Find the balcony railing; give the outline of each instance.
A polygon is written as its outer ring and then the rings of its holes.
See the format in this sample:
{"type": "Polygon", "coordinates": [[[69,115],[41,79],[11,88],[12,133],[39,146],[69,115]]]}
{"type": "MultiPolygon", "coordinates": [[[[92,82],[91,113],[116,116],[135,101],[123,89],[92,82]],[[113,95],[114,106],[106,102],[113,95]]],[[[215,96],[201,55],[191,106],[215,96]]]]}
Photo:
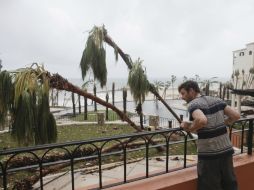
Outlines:
{"type": "MultiPolygon", "coordinates": [[[[179,143],[183,144],[183,163],[182,167],[176,169],[182,169],[187,167],[187,159],[188,143],[196,140],[189,139],[186,133],[179,128],[173,128],[169,129],[162,129],[151,132],[145,132],[116,136],[105,138],[99,138],[90,140],[69,142],[63,143],[44,145],[14,149],[0,150],[0,167],[1,187],[5,190],[11,187],[10,177],[17,172],[30,171],[38,172],[38,180],[40,185],[39,189],[44,189],[44,182],[45,168],[59,164],[66,166],[70,166],[71,180],[71,188],[75,190],[75,182],[74,173],[78,166],[79,162],[91,160],[96,160],[95,164],[98,168],[98,184],[97,189],[100,189],[125,183],[145,178],[148,178],[152,176],[170,172],[169,165],[170,147],[179,143]],[[103,183],[102,168],[105,158],[110,157],[118,156],[122,156],[120,160],[123,162],[123,180],[119,182],[105,185],[103,183]],[[132,179],[127,179],[127,169],[128,161],[127,156],[136,151],[143,151],[145,158],[145,176],[132,179]],[[164,153],[166,159],[164,171],[150,174],[149,169],[149,164],[150,152],[152,148],[164,153]],[[57,159],[49,159],[48,153],[58,150],[62,150],[66,153],[57,159]],[[130,144],[140,139],[144,145],[137,145],[129,149],[130,144]],[[172,141],[173,133],[178,135],[182,138],[177,141],[172,141]],[[24,161],[27,159],[30,154],[30,159],[26,162],[21,162],[15,163],[14,160],[20,160],[24,161]],[[26,159],[22,159],[19,155],[23,155],[26,159]],[[111,150],[106,145],[111,144],[111,150]],[[91,148],[82,149],[82,147],[89,147],[91,148]],[[115,142],[114,146],[111,142],[115,142]]],[[[243,134],[246,129],[248,129],[247,144],[247,153],[252,155],[253,127],[253,122],[254,118],[243,118],[239,120],[230,128],[229,132],[230,138],[233,132],[232,127],[237,126],[238,129],[241,129],[241,134],[243,134]]],[[[241,153],[244,153],[244,140],[242,135],[241,145],[241,153]]]]}

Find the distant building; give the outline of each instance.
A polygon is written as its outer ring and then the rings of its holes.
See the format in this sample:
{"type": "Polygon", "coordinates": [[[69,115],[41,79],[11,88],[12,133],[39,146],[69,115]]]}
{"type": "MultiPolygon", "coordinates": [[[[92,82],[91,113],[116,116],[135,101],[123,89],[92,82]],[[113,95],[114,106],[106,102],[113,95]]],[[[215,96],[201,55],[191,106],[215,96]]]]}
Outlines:
{"type": "Polygon", "coordinates": [[[254,78],[254,42],[246,44],[246,48],[233,51],[233,69],[232,80],[234,87],[235,88],[240,89],[253,88],[254,78]]]}

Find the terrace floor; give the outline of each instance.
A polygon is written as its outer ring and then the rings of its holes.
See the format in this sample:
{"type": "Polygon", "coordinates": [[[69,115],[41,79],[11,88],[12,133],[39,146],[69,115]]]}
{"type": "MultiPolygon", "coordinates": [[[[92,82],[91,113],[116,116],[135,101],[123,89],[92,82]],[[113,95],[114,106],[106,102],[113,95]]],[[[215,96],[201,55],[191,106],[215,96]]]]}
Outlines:
{"type": "MultiPolygon", "coordinates": [[[[82,170],[75,170],[74,178],[75,182],[75,189],[88,189],[98,187],[99,181],[99,177],[98,168],[94,167],[87,168],[82,170]],[[87,173],[87,171],[95,171],[91,173],[87,173]]],[[[56,190],[54,189],[63,190],[67,190],[71,189],[71,175],[70,171],[68,172],[60,173],[44,177],[43,181],[45,190],[56,190]]],[[[124,169],[122,161],[117,163],[104,165],[102,167],[102,181],[103,185],[115,183],[123,181],[124,169]]],[[[127,164],[127,180],[133,179],[139,177],[145,177],[146,163],[145,159],[140,159],[142,160],[137,161],[127,164]]],[[[160,172],[165,172],[166,161],[165,157],[155,157],[153,158],[149,158],[149,174],[160,172]]],[[[169,156],[169,170],[179,169],[183,168],[183,155],[179,156],[169,156]]],[[[197,160],[197,155],[187,155],[187,166],[190,165],[196,164],[197,160]]],[[[40,186],[39,182],[34,185],[34,189],[39,189],[40,186]]]]}

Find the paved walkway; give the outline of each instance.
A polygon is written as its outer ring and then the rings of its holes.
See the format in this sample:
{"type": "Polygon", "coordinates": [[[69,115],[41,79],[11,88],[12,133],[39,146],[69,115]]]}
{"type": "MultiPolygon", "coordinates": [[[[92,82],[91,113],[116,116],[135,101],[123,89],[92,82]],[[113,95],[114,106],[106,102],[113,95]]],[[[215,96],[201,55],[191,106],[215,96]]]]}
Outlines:
{"type": "MultiPolygon", "coordinates": [[[[46,176],[43,180],[44,184],[44,190],[67,190],[71,189],[71,174],[69,170],[68,172],[51,175],[46,176]]],[[[75,181],[75,189],[89,189],[89,187],[97,187],[99,183],[99,175],[98,171],[92,172],[94,173],[87,174],[85,169],[81,170],[76,170],[74,175],[75,181]]],[[[118,162],[116,167],[112,168],[112,164],[103,165],[102,168],[104,168],[102,172],[102,179],[103,185],[123,181],[124,169],[122,163],[118,162]]],[[[128,164],[127,165],[127,180],[139,177],[145,176],[146,166],[145,158],[142,160],[128,164]]],[[[154,173],[165,171],[166,160],[165,157],[155,157],[149,159],[149,174],[154,173]]],[[[183,168],[183,156],[169,156],[169,169],[179,168],[179,169],[183,168]]],[[[187,165],[191,165],[195,164],[197,159],[196,155],[187,155],[187,165]]],[[[39,189],[39,181],[34,186],[35,189],[39,189]]]]}

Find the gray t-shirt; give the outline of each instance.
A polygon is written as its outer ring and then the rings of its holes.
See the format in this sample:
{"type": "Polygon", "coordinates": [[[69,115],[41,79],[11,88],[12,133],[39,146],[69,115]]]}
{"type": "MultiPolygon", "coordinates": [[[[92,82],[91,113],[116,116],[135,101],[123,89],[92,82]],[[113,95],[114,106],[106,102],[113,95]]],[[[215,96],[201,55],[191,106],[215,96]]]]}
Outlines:
{"type": "Polygon", "coordinates": [[[190,120],[193,120],[192,114],[196,109],[200,109],[204,114],[207,118],[207,125],[203,128],[202,128],[197,131],[198,137],[198,141],[197,145],[198,151],[198,155],[199,159],[212,159],[227,155],[232,155],[234,152],[231,142],[228,135],[226,126],[224,123],[224,109],[227,105],[225,102],[218,98],[207,96],[201,96],[196,98],[189,103],[188,111],[190,112],[190,120]]]}

